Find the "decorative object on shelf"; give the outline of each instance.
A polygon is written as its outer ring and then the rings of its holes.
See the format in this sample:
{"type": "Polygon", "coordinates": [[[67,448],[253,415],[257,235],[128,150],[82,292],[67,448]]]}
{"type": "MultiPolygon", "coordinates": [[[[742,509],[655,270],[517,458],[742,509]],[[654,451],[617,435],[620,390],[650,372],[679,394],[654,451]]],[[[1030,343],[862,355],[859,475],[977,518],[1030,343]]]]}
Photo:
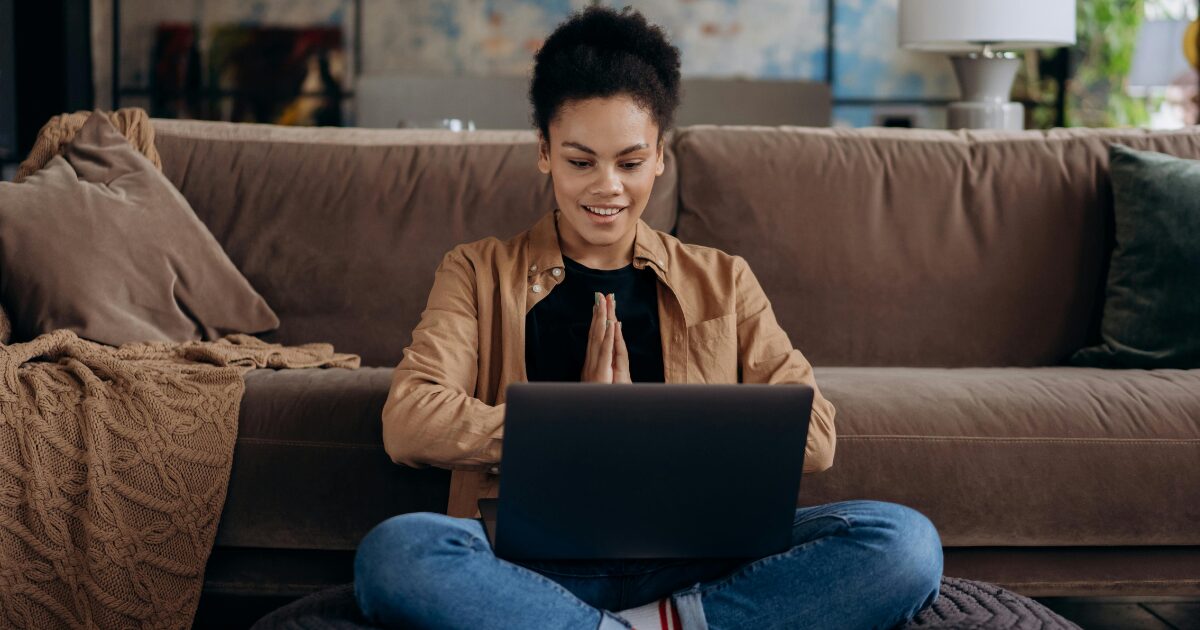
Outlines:
{"type": "Polygon", "coordinates": [[[1039,48],[1069,45],[1075,43],[1075,2],[1069,0],[901,0],[899,8],[899,42],[905,48],[934,52],[949,52],[964,100],[950,104],[948,110],[948,127],[956,128],[1024,129],[1024,107],[1009,100],[1012,83],[1020,63],[1015,54],[997,50],[1039,48]]]}

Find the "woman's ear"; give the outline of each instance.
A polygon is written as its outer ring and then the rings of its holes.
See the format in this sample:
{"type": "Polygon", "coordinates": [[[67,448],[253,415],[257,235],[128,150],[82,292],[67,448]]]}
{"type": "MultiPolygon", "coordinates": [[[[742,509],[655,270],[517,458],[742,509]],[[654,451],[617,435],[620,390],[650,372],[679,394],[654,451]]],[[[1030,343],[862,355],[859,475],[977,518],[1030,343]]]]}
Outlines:
{"type": "Polygon", "coordinates": [[[657,150],[655,172],[655,176],[661,176],[665,170],[665,166],[664,157],[665,153],[664,140],[660,138],[658,143],[657,150]]]}
{"type": "Polygon", "coordinates": [[[539,130],[538,135],[538,170],[544,174],[550,175],[550,151],[548,139],[545,138],[539,130]]]}

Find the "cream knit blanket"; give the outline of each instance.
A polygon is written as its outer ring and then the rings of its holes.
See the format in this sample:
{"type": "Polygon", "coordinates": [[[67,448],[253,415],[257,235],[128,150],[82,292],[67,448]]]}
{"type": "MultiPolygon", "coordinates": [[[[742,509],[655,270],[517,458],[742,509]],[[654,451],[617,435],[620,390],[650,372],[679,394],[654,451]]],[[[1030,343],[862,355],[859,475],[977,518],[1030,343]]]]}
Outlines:
{"type": "Polygon", "coordinates": [[[359,367],[358,356],[334,353],[328,344],[282,347],[239,334],[214,342],[131,344],[115,348],[81,339],[62,329],[25,343],[0,347],[0,627],[39,630],[54,628],[189,628],[198,602],[205,568],[226,496],[246,371],[257,368],[359,367]]]}

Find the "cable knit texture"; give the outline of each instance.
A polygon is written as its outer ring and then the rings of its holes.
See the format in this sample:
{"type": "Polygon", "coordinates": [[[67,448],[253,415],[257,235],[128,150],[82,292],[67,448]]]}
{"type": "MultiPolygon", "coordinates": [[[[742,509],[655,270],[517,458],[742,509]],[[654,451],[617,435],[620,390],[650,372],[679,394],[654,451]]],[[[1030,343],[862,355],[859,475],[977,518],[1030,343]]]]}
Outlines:
{"type": "MultiPolygon", "coordinates": [[[[42,168],[55,156],[63,155],[65,148],[74,138],[76,134],[93,112],[88,110],[72,113],[65,113],[52,117],[40,130],[28,157],[19,166],[13,182],[20,183],[27,177],[42,168]]],[[[154,143],[155,133],[147,112],[140,108],[124,108],[106,113],[115,128],[122,133],[132,146],[149,159],[154,166],[161,171],[162,167],[161,159],[154,143]]]]}
{"type": "Polygon", "coordinates": [[[189,628],[196,609],[204,572],[226,496],[246,372],[256,368],[359,367],[358,356],[335,353],[328,343],[283,347],[240,334],[209,342],[127,344],[116,348],[81,339],[61,329],[28,342],[0,347],[0,628],[189,628]]]}

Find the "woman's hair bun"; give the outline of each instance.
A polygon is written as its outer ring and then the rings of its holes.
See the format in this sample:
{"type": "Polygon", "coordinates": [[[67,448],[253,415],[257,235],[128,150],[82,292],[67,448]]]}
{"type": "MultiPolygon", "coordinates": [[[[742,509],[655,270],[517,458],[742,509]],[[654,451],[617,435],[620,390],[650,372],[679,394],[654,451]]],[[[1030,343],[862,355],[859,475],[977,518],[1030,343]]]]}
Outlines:
{"type": "Polygon", "coordinates": [[[649,112],[657,123],[660,135],[670,128],[679,102],[680,80],[680,52],[669,41],[661,28],[647,22],[643,15],[629,7],[619,11],[604,7],[590,7],[573,15],[552,32],[536,55],[529,94],[535,125],[547,138],[549,125],[565,102],[569,101],[626,94],[649,112]]]}

